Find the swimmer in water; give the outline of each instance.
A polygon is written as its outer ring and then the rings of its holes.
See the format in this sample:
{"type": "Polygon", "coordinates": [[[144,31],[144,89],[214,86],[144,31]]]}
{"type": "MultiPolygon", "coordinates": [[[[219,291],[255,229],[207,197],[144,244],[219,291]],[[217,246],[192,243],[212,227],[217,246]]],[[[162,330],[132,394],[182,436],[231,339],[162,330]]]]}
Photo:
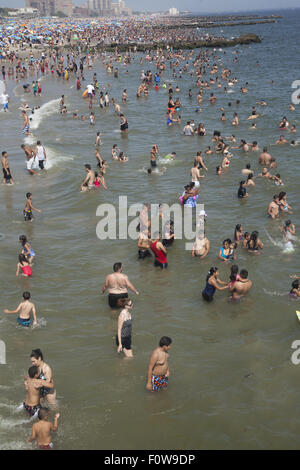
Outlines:
{"type": "Polygon", "coordinates": [[[12,310],[4,309],[4,313],[9,314],[14,314],[18,313],[17,321],[20,325],[24,326],[29,327],[31,323],[31,313],[33,317],[33,326],[37,326],[37,319],[35,305],[31,302],[30,301],[31,296],[30,292],[26,291],[24,292],[23,293],[23,300],[18,306],[15,310],[12,310]]]}
{"type": "Polygon", "coordinates": [[[246,295],[250,290],[252,286],[252,281],[248,279],[248,271],[245,269],[241,269],[239,277],[240,275],[239,280],[234,283],[232,287],[228,288],[231,294],[231,300],[237,300],[246,295]]]}
{"type": "Polygon", "coordinates": [[[228,288],[228,283],[226,282],[221,281],[218,276],[219,276],[219,271],[217,267],[211,267],[206,278],[206,284],[204,290],[202,291],[202,295],[203,299],[209,302],[211,302],[213,299],[214,294],[216,290],[222,291],[228,288]]]}
{"type": "Polygon", "coordinates": [[[26,256],[24,254],[20,254],[18,258],[17,268],[16,272],[16,276],[18,276],[21,269],[22,273],[22,276],[27,277],[31,277],[33,273],[26,256]]]}
{"type": "Polygon", "coordinates": [[[267,211],[268,215],[273,219],[278,218],[279,216],[279,206],[280,208],[279,201],[279,196],[274,194],[273,199],[269,204],[267,211]]]}
{"type": "Polygon", "coordinates": [[[30,266],[33,264],[33,259],[35,255],[35,253],[27,239],[28,238],[24,235],[21,235],[19,238],[19,242],[20,242],[22,246],[22,250],[21,254],[23,254],[26,256],[30,266]]]}
{"type": "Polygon", "coordinates": [[[203,235],[202,233],[199,237],[196,235],[194,243],[192,249],[192,257],[199,257],[199,259],[201,259],[205,258],[208,254],[210,250],[210,242],[206,236],[204,231],[203,235]]]}
{"type": "Polygon", "coordinates": [[[287,220],[283,223],[285,224],[279,229],[282,231],[284,235],[285,241],[289,241],[294,239],[296,234],[295,225],[290,221],[292,220],[287,220]]]}
{"type": "Polygon", "coordinates": [[[81,184],[80,189],[80,190],[84,192],[84,191],[91,190],[94,186],[95,173],[91,170],[91,166],[88,164],[86,164],[85,167],[86,175],[81,184]]]}
{"type": "Polygon", "coordinates": [[[122,273],[122,262],[118,262],[113,264],[113,273],[107,276],[101,292],[103,295],[106,290],[108,290],[108,303],[111,308],[118,308],[120,305],[119,300],[124,298],[128,298],[128,289],[132,290],[137,296],[139,293],[135,288],[131,282],[129,281],[128,276],[122,273]]]}
{"type": "Polygon", "coordinates": [[[299,280],[294,280],[292,283],[292,288],[289,293],[289,296],[294,299],[298,299],[300,296],[300,284],[299,280]]]}
{"type": "Polygon", "coordinates": [[[61,414],[57,413],[55,414],[54,423],[48,422],[49,413],[49,409],[45,407],[41,407],[38,412],[39,422],[33,424],[30,439],[29,437],[28,442],[32,442],[36,440],[40,450],[49,450],[53,448],[53,444],[51,441],[51,432],[55,432],[58,428],[58,420],[61,414]]]}
{"type": "Polygon", "coordinates": [[[25,400],[23,404],[24,409],[25,409],[31,418],[35,416],[38,411],[41,407],[40,402],[40,390],[44,385],[48,386],[52,385],[47,380],[46,382],[39,379],[39,371],[37,366],[33,366],[28,369],[28,375],[25,382],[26,393],[25,400]]]}

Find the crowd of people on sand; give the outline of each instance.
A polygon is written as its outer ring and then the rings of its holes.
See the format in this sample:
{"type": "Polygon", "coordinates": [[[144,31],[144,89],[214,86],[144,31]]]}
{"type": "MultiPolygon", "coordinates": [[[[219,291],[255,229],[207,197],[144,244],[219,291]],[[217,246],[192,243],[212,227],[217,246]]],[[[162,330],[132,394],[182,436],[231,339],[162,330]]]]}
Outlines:
{"type": "MultiPolygon", "coordinates": [[[[126,88],[120,94],[120,105],[110,94],[110,87],[101,89],[96,71],[88,84],[83,76],[89,71],[95,71],[98,59],[109,77],[118,79],[120,64],[125,75],[133,60],[145,68],[140,73],[136,96],[137,104],[142,95],[147,96],[161,89],[165,92],[166,133],[174,125],[184,137],[199,138],[196,144],[198,148],[203,136],[211,135],[212,144],[201,150],[191,159],[187,182],[179,199],[181,206],[195,213],[200,190],[205,181],[205,174],[212,169],[211,154],[222,158],[216,169],[217,178],[229,171],[233,158],[232,150],[248,155],[259,154],[257,162],[263,170],[255,175],[252,161],[244,166],[236,197],[241,200],[250,198],[258,181],[283,187],[284,183],[276,166],[281,164],[271,155],[265,142],[262,151],[256,139],[251,143],[241,138],[238,146],[236,136],[241,121],[252,121],[251,130],[263,121],[263,108],[268,105],[265,100],[256,101],[246,116],[242,116],[243,95],[248,93],[249,82],[240,84],[230,67],[224,63],[227,58],[225,51],[203,49],[195,51],[174,51],[167,44],[165,49],[153,49],[137,56],[135,49],[122,53],[101,54],[92,48],[83,56],[81,49],[84,40],[88,44],[105,41],[105,35],[111,41],[127,44],[136,41],[147,43],[193,40],[200,37],[200,32],[189,28],[165,29],[145,21],[138,24],[128,18],[121,26],[106,23],[101,30],[96,22],[92,27],[82,22],[77,24],[81,40],[72,50],[64,51],[60,46],[70,43],[74,28],[65,23],[47,29],[44,23],[38,20],[34,30],[41,33],[40,43],[45,45],[47,35],[51,29],[50,39],[38,58],[33,57],[30,35],[23,34],[20,40],[13,39],[10,33],[1,43],[1,72],[3,81],[12,80],[22,83],[27,101],[34,101],[42,92],[40,77],[47,75],[57,80],[73,80],[80,99],[84,87],[84,97],[89,114],[80,116],[66,104],[65,95],[61,95],[57,113],[63,124],[64,119],[87,120],[95,127],[98,113],[104,108],[110,108],[120,123],[120,133],[130,136],[130,127],[123,110],[128,99],[126,88]],[[168,67],[174,81],[186,76],[190,81],[189,98],[196,113],[201,113],[204,99],[216,112],[216,124],[228,120],[236,133],[225,137],[219,130],[207,129],[204,122],[197,124],[190,118],[181,130],[182,102],[174,94],[180,94],[180,86],[169,83],[166,77],[168,67]],[[228,89],[239,83],[241,98],[216,109],[217,98],[213,89],[223,89],[225,97],[228,89]],[[14,49],[26,49],[27,45],[31,51],[21,57],[14,49]]],[[[235,265],[239,249],[251,255],[262,255],[264,247],[257,230],[244,231],[242,224],[237,223],[232,238],[225,238],[215,259],[230,266],[227,281],[220,280],[218,267],[211,267],[203,281],[202,299],[211,303],[216,291],[228,290],[230,302],[243,299],[253,287],[247,269],[235,265]]],[[[49,421],[49,408],[56,406],[56,394],[51,367],[45,363],[40,349],[34,349],[30,356],[31,366],[25,379],[26,398],[23,405],[30,417],[38,415],[39,421],[33,425],[30,441],[36,439],[41,449],[51,449],[51,432],[57,430],[59,414],[55,415],[54,424],[49,421]]],[[[113,309],[121,309],[118,317],[116,339],[117,352],[133,358],[132,343],[132,331],[134,302],[128,296],[129,290],[139,296],[138,291],[122,271],[122,262],[113,264],[113,272],[106,277],[101,293],[108,292],[108,304],[113,309]]],[[[139,216],[137,249],[139,261],[153,256],[155,268],[168,269],[168,253],[175,241],[174,221],[168,221],[160,232],[152,233],[150,219],[150,204],[145,202],[139,216]]],[[[146,390],[158,391],[167,388],[169,377],[168,353],[173,339],[164,335],[152,353],[148,365],[146,390]]],[[[296,227],[289,217],[293,210],[287,200],[287,192],[278,190],[265,210],[271,220],[284,220],[277,229],[284,242],[292,248],[296,237],[296,227]]],[[[80,191],[85,192],[108,188],[105,177],[110,167],[102,155],[102,133],[98,130],[93,148],[97,162],[84,164],[85,175],[79,187],[80,191]]],[[[26,170],[32,179],[47,172],[47,152],[41,140],[37,140],[35,147],[22,142],[21,147],[26,159],[26,170]]],[[[26,327],[38,325],[37,313],[29,291],[24,291],[21,302],[15,310],[3,310],[8,314],[18,314],[17,321],[20,326],[26,327]]],[[[16,276],[32,278],[35,253],[26,235],[19,235],[21,251],[18,256],[16,276]]],[[[297,145],[296,140],[287,138],[297,132],[285,115],[277,125],[279,136],[274,145],[297,145]]],[[[191,253],[192,258],[205,259],[211,251],[211,243],[204,230],[202,234],[196,234],[191,253]]],[[[23,102],[20,109],[23,122],[21,131],[24,137],[31,135],[31,122],[39,107],[23,102]]],[[[160,152],[157,144],[153,142],[147,175],[164,174],[166,167],[160,167],[160,152]]],[[[33,193],[27,192],[23,214],[25,222],[34,222],[33,212],[42,213],[33,204],[33,193]]],[[[7,152],[2,150],[3,183],[10,186],[14,183],[7,152]]],[[[128,156],[114,144],[111,153],[112,162],[128,163],[128,156]]],[[[299,276],[293,274],[292,287],[289,295],[293,300],[300,297],[299,276]]],[[[10,99],[5,89],[2,98],[4,113],[9,110],[10,99]]],[[[170,162],[176,160],[178,154],[174,150],[161,159],[170,162]]],[[[205,227],[206,213],[203,209],[199,214],[205,227]]],[[[287,104],[287,111],[295,113],[295,106],[287,104]]],[[[233,67],[239,60],[236,55],[232,61],[233,67]]],[[[164,209],[161,203],[160,215],[163,219],[164,209]]]]}

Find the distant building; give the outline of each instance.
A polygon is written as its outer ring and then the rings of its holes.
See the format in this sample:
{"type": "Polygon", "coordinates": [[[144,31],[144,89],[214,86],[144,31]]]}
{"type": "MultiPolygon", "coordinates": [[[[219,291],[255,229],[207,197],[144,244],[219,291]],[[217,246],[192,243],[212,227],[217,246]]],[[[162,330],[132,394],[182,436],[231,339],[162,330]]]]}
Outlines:
{"type": "Polygon", "coordinates": [[[73,7],[72,4],[72,0],[26,0],[26,8],[32,8],[37,9],[41,17],[42,16],[53,16],[60,11],[68,16],[72,16],[73,7]]]}
{"type": "Polygon", "coordinates": [[[109,15],[113,14],[112,1],[113,0],[87,0],[87,1],[82,7],[87,9],[89,12],[89,14],[94,13],[98,14],[98,16],[102,16],[109,15]]]}
{"type": "Polygon", "coordinates": [[[125,5],[125,1],[121,0],[118,0],[115,4],[113,1],[112,6],[115,15],[120,16],[124,15],[128,16],[132,15],[132,10],[125,5]]]}
{"type": "Polygon", "coordinates": [[[179,11],[178,9],[173,7],[174,8],[170,8],[169,11],[169,15],[171,16],[175,16],[179,15],[179,11]]]}
{"type": "Polygon", "coordinates": [[[38,9],[34,8],[21,8],[17,9],[14,9],[14,11],[8,11],[8,15],[12,17],[19,17],[33,18],[38,16],[39,14],[38,9]]]}

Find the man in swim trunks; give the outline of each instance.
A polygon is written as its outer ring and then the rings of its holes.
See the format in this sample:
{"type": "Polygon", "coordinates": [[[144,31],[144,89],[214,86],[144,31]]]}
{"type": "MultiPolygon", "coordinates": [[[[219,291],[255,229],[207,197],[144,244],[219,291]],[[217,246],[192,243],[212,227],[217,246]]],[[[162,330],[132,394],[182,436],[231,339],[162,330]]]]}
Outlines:
{"type": "Polygon", "coordinates": [[[49,382],[38,379],[39,374],[37,366],[31,366],[28,370],[28,376],[25,381],[26,395],[25,400],[23,404],[24,408],[29,414],[30,418],[34,416],[40,408],[40,388],[44,386],[48,386],[49,387],[53,385],[49,382]]]}
{"type": "Polygon", "coordinates": [[[24,144],[23,145],[22,143],[21,148],[24,150],[26,158],[26,163],[35,155],[34,151],[31,147],[24,144]]]}
{"type": "Polygon", "coordinates": [[[23,125],[22,132],[27,135],[29,135],[30,134],[29,121],[27,114],[25,110],[22,111],[22,115],[24,122],[23,120],[23,125]]]}
{"type": "Polygon", "coordinates": [[[273,197],[273,201],[271,201],[268,207],[268,209],[267,211],[269,216],[273,219],[280,217],[279,216],[279,197],[278,195],[274,195],[273,197]]]}
{"type": "Polygon", "coordinates": [[[5,151],[2,152],[2,157],[1,161],[3,172],[4,177],[3,184],[13,184],[13,179],[10,171],[9,164],[7,160],[7,152],[5,151]]]}
{"type": "Polygon", "coordinates": [[[207,256],[210,250],[210,243],[204,232],[203,234],[199,234],[199,236],[196,235],[194,245],[193,243],[192,252],[192,257],[198,257],[202,259],[207,256]]]}
{"type": "Polygon", "coordinates": [[[201,176],[200,171],[198,167],[198,163],[196,162],[194,162],[194,164],[190,171],[191,181],[195,183],[195,187],[199,187],[200,186],[200,182],[199,180],[200,178],[204,178],[204,176],[201,176]]]}
{"type": "Polygon", "coordinates": [[[17,319],[17,321],[20,325],[28,327],[30,326],[31,320],[30,314],[32,313],[33,317],[33,326],[37,325],[37,321],[35,305],[31,302],[30,301],[31,294],[29,292],[25,291],[23,294],[23,298],[24,300],[20,303],[16,309],[12,311],[7,309],[4,309],[4,313],[8,314],[12,314],[19,313],[19,315],[17,319]]]}
{"type": "Polygon", "coordinates": [[[263,150],[264,151],[260,154],[258,162],[262,165],[267,166],[269,165],[272,157],[271,156],[267,151],[267,147],[264,147],[263,150]]]}
{"type": "Polygon", "coordinates": [[[168,351],[170,350],[172,341],[170,337],[164,336],[159,340],[159,346],[152,352],[149,363],[148,368],[147,380],[146,389],[150,391],[158,391],[164,389],[166,389],[168,385],[169,371],[168,359],[169,357],[168,351]]]}
{"type": "Polygon", "coordinates": [[[102,288],[102,293],[103,295],[107,288],[109,293],[108,300],[109,306],[112,308],[119,308],[119,299],[126,298],[128,297],[128,289],[132,290],[137,296],[139,293],[135,288],[131,282],[129,281],[128,276],[122,273],[122,262],[118,262],[113,265],[113,273],[107,276],[104,284],[102,288]]]}
{"type": "Polygon", "coordinates": [[[83,191],[91,190],[94,186],[95,173],[91,169],[91,165],[87,164],[85,164],[85,167],[86,175],[80,187],[80,190],[83,191]]]}
{"type": "Polygon", "coordinates": [[[54,423],[49,422],[48,419],[49,413],[49,409],[43,407],[39,409],[38,414],[39,422],[33,424],[31,436],[28,440],[28,442],[33,442],[36,438],[40,450],[50,450],[54,447],[51,441],[51,431],[56,431],[58,428],[58,419],[61,415],[57,412],[55,415],[54,423]]]}
{"type": "Polygon", "coordinates": [[[239,277],[240,276],[238,280],[229,288],[230,293],[232,294],[231,299],[235,300],[239,299],[247,294],[250,290],[252,286],[252,281],[248,279],[248,272],[245,268],[240,271],[239,277]]]}

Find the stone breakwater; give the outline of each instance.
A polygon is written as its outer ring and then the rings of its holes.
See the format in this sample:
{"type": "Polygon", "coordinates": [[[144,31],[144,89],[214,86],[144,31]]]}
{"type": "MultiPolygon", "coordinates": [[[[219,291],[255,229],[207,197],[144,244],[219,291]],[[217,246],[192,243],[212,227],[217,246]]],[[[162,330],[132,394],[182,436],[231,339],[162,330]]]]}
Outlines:
{"type": "MultiPolygon", "coordinates": [[[[154,43],[148,44],[124,44],[112,43],[106,46],[100,45],[95,46],[98,51],[103,51],[112,52],[116,50],[116,47],[119,52],[125,52],[129,50],[133,51],[144,52],[158,48],[162,49],[166,49],[167,45],[175,50],[187,50],[199,48],[203,47],[207,48],[214,47],[232,47],[238,45],[246,45],[252,43],[261,43],[262,39],[258,35],[254,34],[247,34],[231,39],[221,38],[217,38],[206,40],[193,41],[189,42],[185,41],[172,41],[167,43],[161,42],[154,43]]],[[[70,45],[65,47],[71,47],[70,45]]]]}

